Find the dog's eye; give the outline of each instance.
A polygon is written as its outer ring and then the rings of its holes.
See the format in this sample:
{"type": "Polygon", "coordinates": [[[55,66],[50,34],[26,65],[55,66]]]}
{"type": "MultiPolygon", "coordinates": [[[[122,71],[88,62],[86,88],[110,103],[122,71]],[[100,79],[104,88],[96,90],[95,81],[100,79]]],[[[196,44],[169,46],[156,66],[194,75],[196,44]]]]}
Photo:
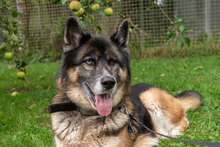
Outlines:
{"type": "Polygon", "coordinates": [[[113,66],[118,62],[116,60],[112,59],[109,60],[109,65],[112,66],[113,66]]]}
{"type": "Polygon", "coordinates": [[[86,64],[91,66],[95,64],[95,61],[91,59],[85,61],[86,64]]]}

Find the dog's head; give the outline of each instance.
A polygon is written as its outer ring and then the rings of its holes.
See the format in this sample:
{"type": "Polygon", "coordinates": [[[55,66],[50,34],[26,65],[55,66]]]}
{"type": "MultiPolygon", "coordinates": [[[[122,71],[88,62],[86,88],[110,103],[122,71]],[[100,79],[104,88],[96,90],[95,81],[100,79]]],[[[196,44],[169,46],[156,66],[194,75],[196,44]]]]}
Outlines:
{"type": "Polygon", "coordinates": [[[63,56],[63,60],[60,72],[60,83],[62,90],[67,96],[71,100],[82,109],[93,110],[98,112],[100,116],[106,116],[110,114],[113,108],[118,106],[128,94],[130,85],[130,74],[129,59],[128,40],[129,36],[128,27],[128,22],[124,21],[113,35],[108,37],[106,36],[99,36],[91,35],[87,33],[83,30],[75,19],[71,17],[67,22],[64,35],[63,56]]]}

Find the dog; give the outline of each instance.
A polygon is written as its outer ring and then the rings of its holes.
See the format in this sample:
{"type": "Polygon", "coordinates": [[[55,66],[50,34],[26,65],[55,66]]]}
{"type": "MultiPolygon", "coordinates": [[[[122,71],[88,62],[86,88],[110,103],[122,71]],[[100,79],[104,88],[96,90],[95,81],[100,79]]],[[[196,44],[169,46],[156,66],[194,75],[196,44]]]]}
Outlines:
{"type": "Polygon", "coordinates": [[[158,144],[159,136],[150,132],[130,118],[128,114],[132,114],[149,128],[160,133],[167,135],[175,136],[179,135],[186,130],[189,124],[186,115],[186,111],[191,108],[196,108],[200,106],[202,102],[201,95],[195,91],[185,91],[175,96],[172,96],[162,89],[144,83],[140,83],[132,86],[130,84],[131,78],[130,71],[128,42],[129,38],[129,28],[127,20],[123,21],[114,34],[110,36],[98,36],[89,34],[83,30],[77,21],[71,16],[67,21],[64,36],[64,40],[62,61],[59,73],[56,82],[58,90],[52,101],[51,107],[54,109],[50,112],[52,127],[55,138],[55,143],[57,147],[129,147],[150,147],[158,144]]]}

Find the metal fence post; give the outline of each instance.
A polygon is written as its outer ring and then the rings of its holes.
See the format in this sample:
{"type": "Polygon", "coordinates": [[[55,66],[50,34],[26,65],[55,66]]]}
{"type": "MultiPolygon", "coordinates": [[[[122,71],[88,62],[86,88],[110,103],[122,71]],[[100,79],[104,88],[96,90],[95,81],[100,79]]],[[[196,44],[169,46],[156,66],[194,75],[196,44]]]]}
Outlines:
{"type": "Polygon", "coordinates": [[[210,35],[210,0],[205,0],[205,31],[208,35],[209,37],[210,35]]]}

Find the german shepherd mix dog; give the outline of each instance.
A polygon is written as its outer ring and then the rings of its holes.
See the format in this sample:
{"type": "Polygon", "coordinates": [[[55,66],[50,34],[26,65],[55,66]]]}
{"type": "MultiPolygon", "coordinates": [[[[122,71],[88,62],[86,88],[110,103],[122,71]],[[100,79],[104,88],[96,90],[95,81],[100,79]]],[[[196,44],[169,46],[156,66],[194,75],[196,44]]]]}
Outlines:
{"type": "Polygon", "coordinates": [[[52,105],[61,104],[60,107],[65,107],[57,111],[51,113],[52,128],[55,136],[55,143],[57,147],[134,147],[145,147],[157,145],[159,136],[156,135],[146,130],[136,122],[129,118],[125,111],[135,116],[148,127],[153,130],[166,135],[174,136],[179,135],[186,130],[189,124],[186,115],[186,111],[190,108],[196,108],[202,103],[200,94],[193,91],[185,91],[173,97],[162,89],[142,83],[130,87],[130,79],[131,81],[130,72],[128,41],[129,39],[128,22],[124,21],[118,28],[114,34],[108,37],[102,36],[91,35],[85,32],[80,26],[75,19],[71,17],[67,22],[64,37],[63,54],[62,63],[56,83],[58,91],[52,101],[52,105]]]}

